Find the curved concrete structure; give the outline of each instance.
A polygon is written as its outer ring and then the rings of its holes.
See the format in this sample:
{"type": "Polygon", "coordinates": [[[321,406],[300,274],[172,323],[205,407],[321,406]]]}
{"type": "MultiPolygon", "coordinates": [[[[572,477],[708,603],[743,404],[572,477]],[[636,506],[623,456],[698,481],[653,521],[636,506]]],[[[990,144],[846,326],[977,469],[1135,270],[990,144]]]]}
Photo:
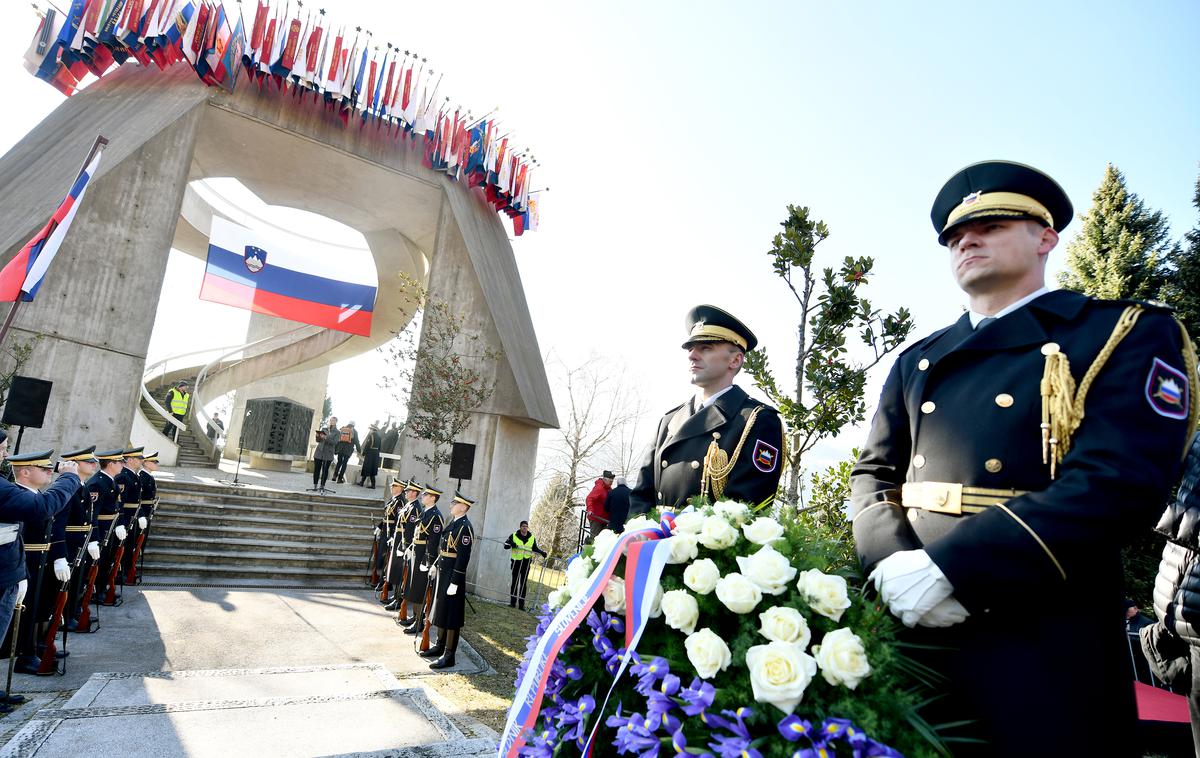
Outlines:
{"type": "MultiPolygon", "coordinates": [[[[431,293],[454,301],[468,317],[468,328],[504,352],[488,369],[498,387],[463,440],[477,444],[476,473],[465,489],[482,500],[471,517],[483,537],[503,537],[529,505],[538,431],[558,423],[512,249],[499,219],[478,190],[472,190],[422,166],[417,147],[376,126],[342,125],[335,113],[312,101],[243,82],[233,95],[204,85],[183,65],[162,73],[127,65],[67,100],[0,160],[0,249],[7,261],[42,224],[64,194],[97,132],[111,140],[98,174],[36,302],[22,306],[14,332],[18,337],[45,336],[24,373],[56,383],[44,429],[26,431],[27,446],[119,445],[128,440],[168,251],[173,244],[194,254],[206,247],[204,226],[213,211],[188,194],[190,181],[234,176],[266,203],[309,210],[355,228],[367,239],[379,274],[376,326],[370,338],[330,334],[279,360],[278,372],[315,370],[386,341],[393,327],[411,317],[399,305],[395,285],[402,271],[428,281],[431,293]]],[[[423,472],[411,466],[403,473],[447,482],[445,472],[423,472]]],[[[411,440],[403,448],[411,462],[411,440]]]]}

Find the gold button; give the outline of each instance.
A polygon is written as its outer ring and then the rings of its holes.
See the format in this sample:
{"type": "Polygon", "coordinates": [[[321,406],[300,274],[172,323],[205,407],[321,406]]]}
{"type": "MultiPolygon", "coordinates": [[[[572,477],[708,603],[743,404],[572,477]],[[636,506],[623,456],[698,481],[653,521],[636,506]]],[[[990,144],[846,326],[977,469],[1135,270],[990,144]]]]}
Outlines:
{"type": "Polygon", "coordinates": [[[668,462],[665,460],[664,459],[661,463],[661,467],[665,469],[668,465],[668,462]]]}
{"type": "Polygon", "coordinates": [[[693,470],[698,469],[699,469],[700,465],[701,464],[697,461],[690,461],[690,466],[693,470]]]}
{"type": "Polygon", "coordinates": [[[924,371],[928,369],[930,365],[930,361],[928,359],[922,358],[919,362],[917,366],[920,371],[924,371]]]}
{"type": "Polygon", "coordinates": [[[922,454],[918,454],[913,457],[912,462],[914,467],[918,469],[923,468],[926,463],[926,459],[922,454]]]}
{"type": "Polygon", "coordinates": [[[922,413],[929,414],[935,410],[936,406],[934,402],[930,401],[926,401],[921,405],[921,409],[922,413]]]}
{"type": "Polygon", "coordinates": [[[1012,406],[1014,402],[1014,398],[1009,394],[1005,393],[1001,393],[995,397],[995,403],[1002,408],[1008,408],[1012,406]]]}
{"type": "Polygon", "coordinates": [[[992,458],[985,461],[985,469],[990,473],[997,473],[1001,471],[1003,466],[1002,462],[998,459],[992,458]]]}
{"type": "Polygon", "coordinates": [[[1043,345],[1041,349],[1041,354],[1048,356],[1060,352],[1060,346],[1054,342],[1050,342],[1043,345]]]}

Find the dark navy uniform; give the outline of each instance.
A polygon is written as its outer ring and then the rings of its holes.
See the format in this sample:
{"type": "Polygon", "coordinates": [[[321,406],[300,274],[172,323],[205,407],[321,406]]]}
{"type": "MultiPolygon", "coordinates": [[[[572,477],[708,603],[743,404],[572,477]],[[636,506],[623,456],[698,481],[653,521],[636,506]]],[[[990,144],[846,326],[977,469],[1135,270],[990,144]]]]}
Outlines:
{"type": "Polygon", "coordinates": [[[36,673],[37,664],[36,649],[39,626],[49,619],[59,584],[55,579],[52,568],[53,559],[65,556],[65,517],[67,509],[63,508],[50,518],[23,521],[21,536],[24,547],[28,587],[18,633],[18,658],[15,670],[24,673],[36,673]],[[56,529],[57,522],[61,522],[61,527],[56,529]]]}
{"type": "MultiPolygon", "coordinates": [[[[415,536],[417,529],[421,522],[422,512],[418,493],[418,498],[404,503],[398,512],[397,531],[400,537],[396,548],[405,552],[414,547],[415,536]]],[[[410,583],[412,579],[412,563],[401,559],[403,567],[407,566],[407,570],[403,571],[397,587],[397,598],[407,598],[410,583]]],[[[415,488],[416,482],[411,480],[406,488],[406,492],[410,489],[415,488]]]]}
{"type": "Polygon", "coordinates": [[[414,531],[412,556],[409,561],[409,582],[405,596],[410,603],[422,604],[425,600],[429,571],[436,556],[437,545],[443,529],[443,518],[436,504],[425,509],[422,513],[414,531]]]}
{"type": "MultiPolygon", "coordinates": [[[[100,543],[101,551],[94,595],[97,600],[103,598],[107,590],[107,582],[115,552],[117,540],[113,532],[121,514],[120,491],[124,484],[117,484],[115,479],[102,471],[97,471],[88,481],[87,488],[92,498],[96,514],[91,539],[100,543]]],[[[104,461],[104,456],[97,452],[97,457],[104,461]]]]}
{"type": "Polygon", "coordinates": [[[120,498],[122,505],[122,511],[118,519],[118,525],[126,527],[126,538],[122,555],[122,564],[118,571],[118,583],[123,585],[125,576],[128,572],[137,535],[140,531],[137,520],[141,510],[141,481],[137,471],[127,467],[117,474],[116,480],[120,488],[120,498]]]}
{"type": "MultiPolygon", "coordinates": [[[[971,735],[988,741],[978,752],[1006,755],[1131,755],[1135,713],[1123,624],[1121,547],[1138,531],[1151,529],[1179,475],[1193,405],[1182,330],[1165,308],[1094,299],[1068,291],[1048,292],[990,323],[973,328],[968,315],[910,347],[897,360],[886,381],[869,436],[851,478],[856,548],[866,570],[898,551],[923,549],[954,587],[952,596],[971,613],[965,622],[945,628],[911,630],[904,638],[938,647],[920,658],[949,676],[949,692],[937,715],[980,719],[971,735]],[[1082,415],[1062,398],[1078,400],[1082,415]]],[[[1001,217],[1013,200],[966,194],[965,206],[999,207],[1001,217]]],[[[1043,207],[1035,218],[1051,225],[1043,207]]]]}
{"type": "Polygon", "coordinates": [[[442,629],[458,630],[463,626],[465,610],[466,572],[474,543],[473,527],[467,517],[463,516],[450,522],[443,531],[438,550],[436,583],[432,617],[432,624],[442,629]],[[451,597],[445,593],[451,584],[457,585],[457,593],[451,597]]]}
{"type": "MultiPolygon", "coordinates": [[[[65,615],[69,623],[78,615],[80,598],[83,590],[83,584],[87,571],[91,564],[91,557],[85,552],[86,545],[92,538],[93,526],[95,519],[95,502],[99,495],[82,486],[72,497],[65,512],[67,516],[65,532],[67,559],[71,562],[72,572],[65,615]]],[[[94,446],[82,452],[89,453],[94,451],[94,446]]]]}

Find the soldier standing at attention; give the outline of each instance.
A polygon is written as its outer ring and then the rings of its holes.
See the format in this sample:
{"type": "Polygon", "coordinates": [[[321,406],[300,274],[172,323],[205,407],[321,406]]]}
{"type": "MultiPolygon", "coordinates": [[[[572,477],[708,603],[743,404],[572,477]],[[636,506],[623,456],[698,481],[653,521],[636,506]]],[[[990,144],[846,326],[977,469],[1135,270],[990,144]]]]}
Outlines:
{"type": "MultiPolygon", "coordinates": [[[[95,519],[93,494],[85,486],[79,488],[68,503],[65,531],[67,558],[72,562],[86,543],[86,552],[84,560],[70,576],[68,602],[64,612],[66,630],[74,632],[77,627],[76,620],[79,610],[79,601],[83,590],[82,583],[90,565],[87,561],[89,557],[93,561],[99,557],[99,543],[92,539],[93,523],[95,519]]],[[[95,445],[90,447],[64,454],[63,460],[75,461],[81,481],[87,482],[99,470],[99,462],[94,455],[95,445]]]]}
{"type": "Polygon", "coordinates": [[[141,514],[142,500],[140,471],[142,466],[144,448],[139,447],[123,450],[123,469],[117,478],[117,482],[124,485],[121,496],[123,511],[118,523],[125,528],[129,539],[122,557],[122,564],[118,570],[119,583],[124,586],[124,577],[128,574],[132,559],[133,547],[145,519],[141,514]]]}
{"type": "Polygon", "coordinates": [[[1182,456],[1196,419],[1195,354],[1186,334],[1165,308],[1145,303],[1100,300],[1065,290],[1048,291],[1043,280],[1048,259],[1074,212],[1063,188],[1040,171],[1016,163],[991,161],[968,166],[949,179],[933,203],[932,221],[959,287],[968,294],[970,310],[951,325],[919,341],[898,357],[886,381],[869,436],[852,474],[853,527],[858,555],[892,613],[913,630],[907,638],[927,646],[920,658],[948,677],[948,692],[931,710],[961,709],[955,718],[978,719],[961,731],[983,742],[963,745],[964,755],[1138,755],[1135,702],[1124,635],[1121,549],[1140,529],[1151,529],[1181,471],[1182,456]],[[1029,607],[1038,608],[1036,623],[1029,623],[1029,607]]]}
{"type": "MultiPolygon", "coordinates": [[[[387,581],[390,559],[389,546],[396,518],[396,512],[398,508],[399,492],[393,487],[390,496],[385,502],[381,520],[375,525],[374,534],[375,543],[373,550],[375,557],[374,571],[378,572],[379,579],[374,588],[376,593],[381,594],[384,585],[387,581]]],[[[381,598],[381,602],[388,602],[381,598]]]]}
{"type": "Polygon", "coordinates": [[[438,641],[427,651],[419,654],[423,657],[437,659],[429,665],[431,669],[449,668],[455,666],[455,655],[465,614],[466,569],[470,559],[474,536],[472,526],[465,514],[475,502],[456,492],[451,508],[451,521],[444,530],[438,548],[436,586],[432,612],[432,623],[438,630],[438,641]]]}
{"type": "Polygon", "coordinates": [[[398,611],[402,600],[405,596],[409,576],[406,569],[407,563],[407,554],[412,542],[415,529],[421,518],[420,505],[417,500],[422,488],[412,479],[401,483],[403,487],[403,501],[398,509],[395,527],[395,540],[392,546],[391,567],[394,592],[392,600],[385,608],[389,611],[398,611]]]}
{"type": "Polygon", "coordinates": [[[641,463],[630,495],[630,514],[646,513],[655,505],[682,506],[693,496],[704,495],[713,500],[728,499],[755,505],[768,505],[774,498],[782,471],[783,431],[777,410],[750,397],[732,382],[743,365],[747,353],[755,348],[758,340],[746,326],[730,314],[709,304],[694,307],[684,320],[688,336],[682,347],[687,351],[692,382],[700,392],[689,401],[668,411],[659,421],[654,443],[641,463]]]}
{"type": "MultiPolygon", "coordinates": [[[[125,527],[120,525],[119,518],[121,514],[120,489],[124,486],[117,483],[116,478],[122,470],[123,449],[96,452],[101,468],[87,481],[87,489],[94,504],[96,516],[93,522],[92,540],[98,542],[102,551],[100,558],[94,594],[95,603],[107,594],[107,582],[117,544],[126,534],[125,527]]],[[[77,632],[84,633],[92,630],[79,628],[77,632]]]]}
{"type": "Polygon", "coordinates": [[[405,625],[404,634],[420,635],[425,622],[420,611],[424,606],[429,577],[428,573],[437,557],[437,548],[443,527],[443,519],[437,507],[437,502],[443,492],[431,486],[425,486],[421,495],[423,511],[414,531],[411,556],[409,560],[409,585],[405,595],[411,607],[417,610],[412,619],[405,621],[397,618],[397,622],[405,625]]]}

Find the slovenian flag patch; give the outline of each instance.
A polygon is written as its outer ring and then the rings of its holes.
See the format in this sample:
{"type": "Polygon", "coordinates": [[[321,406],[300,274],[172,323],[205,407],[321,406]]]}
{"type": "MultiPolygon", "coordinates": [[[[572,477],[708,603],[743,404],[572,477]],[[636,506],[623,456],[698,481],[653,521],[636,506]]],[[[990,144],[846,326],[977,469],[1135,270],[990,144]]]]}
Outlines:
{"type": "Polygon", "coordinates": [[[1182,420],[1187,418],[1190,406],[1189,383],[1185,374],[1156,357],[1153,362],[1145,384],[1145,396],[1152,409],[1160,415],[1169,418],[1182,420]]]}
{"type": "Polygon", "coordinates": [[[778,449],[762,440],[757,440],[753,452],[752,459],[756,468],[762,472],[767,473],[774,471],[778,463],[779,452],[778,449]]]}

